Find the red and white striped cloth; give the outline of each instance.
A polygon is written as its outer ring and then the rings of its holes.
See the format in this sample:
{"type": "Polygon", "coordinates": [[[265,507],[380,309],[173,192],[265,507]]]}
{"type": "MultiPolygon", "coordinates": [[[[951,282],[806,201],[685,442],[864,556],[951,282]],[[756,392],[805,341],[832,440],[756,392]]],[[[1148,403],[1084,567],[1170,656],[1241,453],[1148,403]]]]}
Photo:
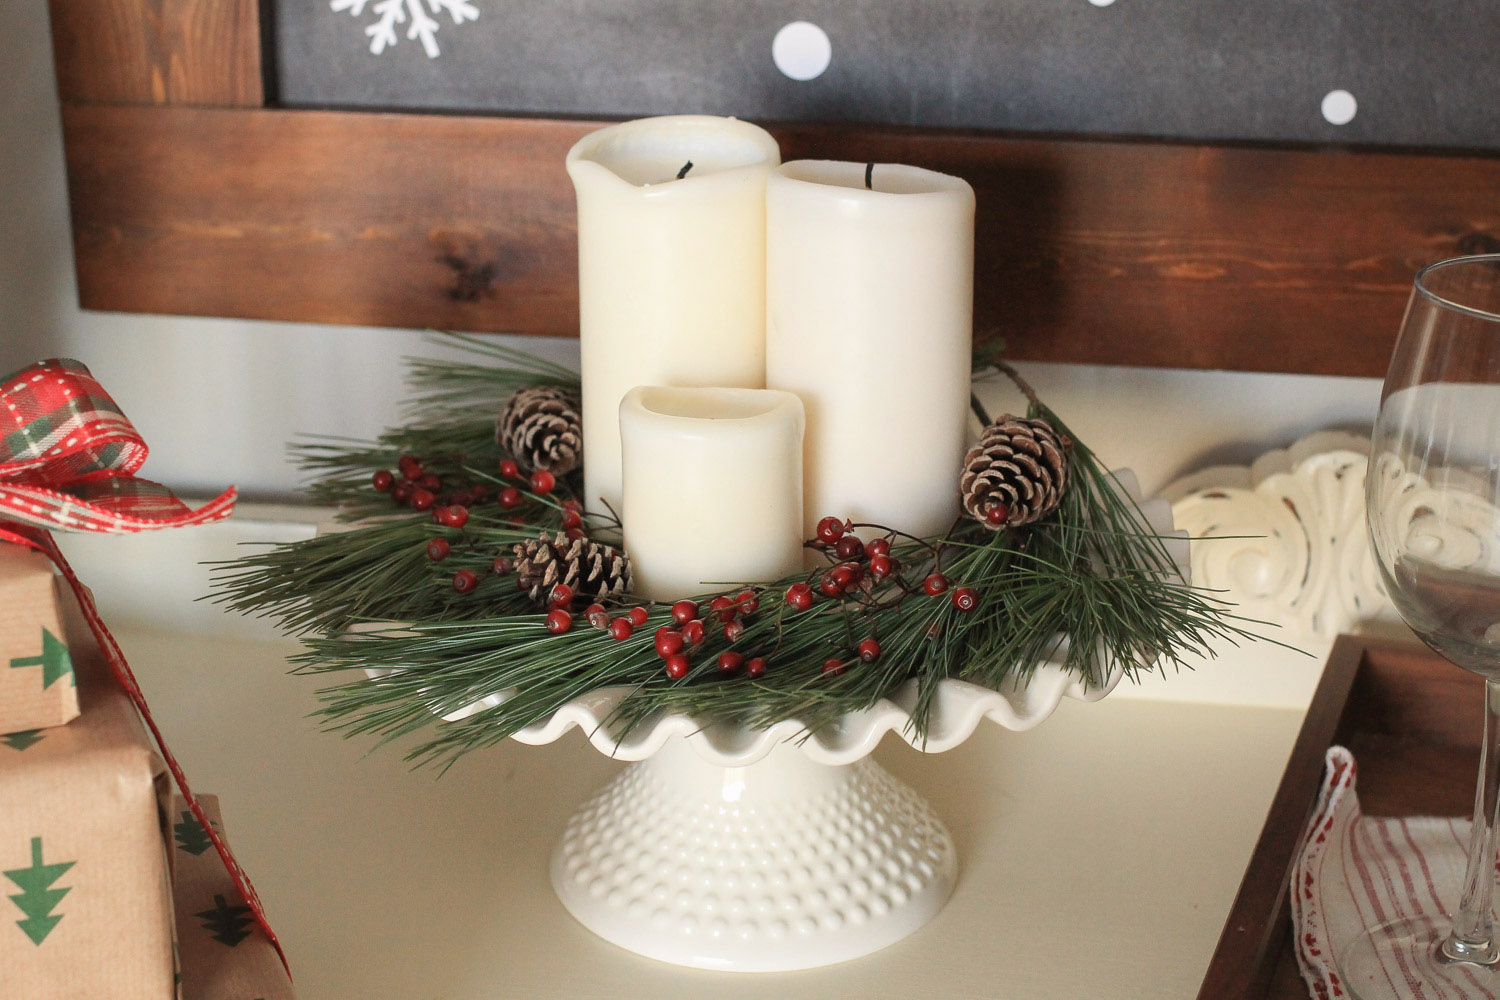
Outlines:
{"type": "MultiPolygon", "coordinates": [[[[1411,917],[1438,917],[1454,911],[1464,875],[1471,824],[1468,819],[1439,817],[1364,817],[1355,788],[1357,768],[1351,751],[1336,745],[1327,751],[1325,777],[1314,814],[1304,835],[1304,847],[1292,874],[1290,897],[1298,963],[1313,998],[1327,1000],[1351,996],[1349,985],[1335,963],[1336,953],[1370,927],[1411,917]]],[[[1464,974],[1461,988],[1419,982],[1416,973],[1423,956],[1397,953],[1381,966],[1377,976],[1414,1000],[1496,1000],[1496,994],[1474,974],[1464,974]]]]}

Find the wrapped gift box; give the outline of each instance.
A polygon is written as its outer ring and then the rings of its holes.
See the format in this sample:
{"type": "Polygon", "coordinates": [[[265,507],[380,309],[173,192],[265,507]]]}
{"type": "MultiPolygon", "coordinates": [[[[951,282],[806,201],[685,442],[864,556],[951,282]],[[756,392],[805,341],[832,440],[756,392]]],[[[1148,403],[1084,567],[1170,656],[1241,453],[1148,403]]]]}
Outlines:
{"type": "MultiPolygon", "coordinates": [[[[95,998],[114,1000],[167,1000],[175,995],[172,903],[161,817],[167,779],[133,706],[114,681],[70,594],[64,601],[67,636],[71,639],[82,713],[70,725],[0,737],[0,996],[7,1000],[51,1000],[95,998]]],[[[6,546],[0,552],[12,560],[16,546],[6,546]]],[[[59,682],[72,689],[71,676],[59,682]]]]}
{"type": "Polygon", "coordinates": [[[0,542],[0,735],[29,731],[65,724],[79,715],[79,702],[69,648],[60,619],[58,579],[47,556],[17,544],[0,542]]]}
{"type": "MultiPolygon", "coordinates": [[[[181,1000],[231,1000],[235,998],[258,998],[262,1000],[295,1000],[290,979],[275,949],[250,916],[250,910],[237,891],[205,832],[182,798],[176,796],[169,817],[173,842],[172,856],[173,884],[181,974],[181,1000]]],[[[224,832],[218,802],[214,796],[198,796],[211,823],[222,836],[224,832]]]]}

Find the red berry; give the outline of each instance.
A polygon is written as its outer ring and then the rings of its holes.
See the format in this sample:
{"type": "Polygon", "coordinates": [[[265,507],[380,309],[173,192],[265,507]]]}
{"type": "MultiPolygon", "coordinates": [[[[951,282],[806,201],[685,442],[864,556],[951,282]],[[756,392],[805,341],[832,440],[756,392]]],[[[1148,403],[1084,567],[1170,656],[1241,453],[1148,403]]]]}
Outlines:
{"type": "Polygon", "coordinates": [[[866,551],[869,556],[873,557],[878,555],[889,556],[891,546],[889,539],[884,538],[880,538],[872,541],[866,545],[866,551]]]}
{"type": "Polygon", "coordinates": [[[748,615],[756,612],[759,608],[759,600],[758,595],[753,591],[747,590],[740,593],[735,599],[741,613],[748,615]]]}
{"type": "Polygon", "coordinates": [[[788,588],[785,597],[787,604],[797,610],[807,611],[812,605],[814,600],[811,586],[805,583],[797,583],[788,588]]]}
{"type": "Polygon", "coordinates": [[[580,529],[582,526],[582,518],[580,512],[573,510],[563,510],[561,520],[561,525],[565,530],[580,529]]]}
{"type": "Polygon", "coordinates": [[[951,598],[952,604],[958,611],[967,613],[975,609],[978,603],[978,595],[975,589],[967,587],[963,587],[954,591],[951,598]]]}
{"type": "Polygon", "coordinates": [[[440,522],[446,526],[454,528],[463,528],[469,519],[469,511],[467,507],[459,505],[451,505],[437,509],[437,516],[440,522]]]}
{"type": "Polygon", "coordinates": [[[732,620],[724,624],[723,630],[726,641],[732,643],[738,640],[743,634],[745,630],[744,624],[738,620],[732,620]]]}
{"type": "Polygon", "coordinates": [[[672,607],[672,618],[680,625],[685,625],[698,617],[699,607],[697,603],[689,600],[682,600],[675,603],[672,607]]]}
{"type": "Polygon", "coordinates": [[[573,625],[573,615],[564,608],[553,608],[546,617],[546,625],[547,631],[553,634],[561,634],[570,630],[573,625]]]}
{"type": "Polygon", "coordinates": [[[667,658],[665,668],[667,675],[673,679],[681,679],[687,675],[691,665],[688,657],[680,652],[667,658]]]}
{"type": "Polygon", "coordinates": [[[733,619],[738,613],[738,609],[734,600],[730,597],[721,595],[713,598],[709,604],[709,611],[717,616],[721,621],[727,622],[733,619]]]}
{"type": "Polygon", "coordinates": [[[742,654],[731,651],[725,651],[718,656],[718,668],[721,673],[733,673],[739,670],[743,664],[743,658],[742,654]]]}
{"type": "Polygon", "coordinates": [[[840,575],[841,580],[843,574],[848,573],[850,578],[850,583],[855,584],[859,583],[863,578],[865,573],[865,569],[861,564],[851,561],[838,564],[835,568],[835,573],[840,575]]]}
{"type": "Polygon", "coordinates": [[[571,586],[564,584],[558,584],[553,587],[549,597],[549,604],[554,607],[567,607],[571,605],[575,597],[575,591],[571,586]]]}
{"type": "Polygon", "coordinates": [[[659,656],[666,660],[680,652],[686,644],[683,635],[677,631],[664,626],[657,629],[655,636],[655,648],[659,656]]]}
{"type": "Polygon", "coordinates": [[[455,591],[461,594],[471,593],[478,586],[478,576],[473,570],[464,569],[456,572],[452,579],[452,586],[455,591]]]}
{"type": "Polygon", "coordinates": [[[822,518],[818,523],[816,533],[818,540],[828,544],[835,544],[845,533],[844,523],[839,519],[831,516],[822,518]]]}
{"type": "Polygon", "coordinates": [[[634,628],[631,623],[626,617],[617,618],[610,622],[609,631],[613,639],[617,641],[623,641],[629,638],[633,634],[634,628]]]}
{"type": "Polygon", "coordinates": [[[489,489],[483,484],[475,484],[468,489],[472,503],[481,501],[487,497],[489,493],[489,489]]]}
{"type": "Polygon", "coordinates": [[[436,495],[431,491],[420,486],[412,490],[408,504],[413,510],[425,510],[431,508],[436,501],[436,495]]]}
{"type": "Polygon", "coordinates": [[[865,555],[866,549],[861,539],[851,533],[840,538],[835,547],[835,553],[840,560],[848,560],[859,559],[865,555]]]}
{"type": "Polygon", "coordinates": [[[423,473],[416,481],[417,485],[421,487],[435,492],[441,489],[442,485],[442,480],[437,475],[430,473],[423,473]]]}
{"type": "Polygon", "coordinates": [[[504,575],[510,573],[513,567],[511,559],[504,556],[497,556],[492,563],[492,572],[498,575],[504,575]]]}
{"type": "Polygon", "coordinates": [[[413,486],[408,482],[404,481],[395,484],[391,491],[391,496],[393,501],[399,504],[404,504],[409,501],[414,491],[413,486]]]}
{"type": "Polygon", "coordinates": [[[649,613],[645,607],[636,607],[629,610],[628,617],[633,626],[638,628],[646,625],[649,618],[649,613]]]}
{"type": "Polygon", "coordinates": [[[562,502],[561,507],[564,511],[571,511],[577,513],[581,513],[583,508],[581,502],[576,499],[568,499],[562,502]]]}
{"type": "Polygon", "coordinates": [[[539,469],[532,472],[529,479],[531,488],[536,494],[550,494],[556,486],[556,480],[554,474],[546,470],[539,469]]]}
{"type": "Polygon", "coordinates": [[[888,555],[882,554],[871,555],[869,566],[869,571],[871,578],[878,582],[883,580],[890,576],[894,569],[894,562],[888,555]]]}
{"type": "Polygon", "coordinates": [[[831,597],[837,597],[842,594],[843,588],[834,572],[831,571],[826,573],[820,578],[819,589],[824,595],[831,597]]]}
{"type": "Polygon", "coordinates": [[[426,548],[426,552],[429,559],[435,562],[441,561],[450,555],[451,546],[447,539],[440,538],[436,538],[428,541],[426,548]]]}
{"type": "Polygon", "coordinates": [[[939,573],[934,573],[927,576],[923,582],[923,588],[926,594],[932,596],[936,596],[943,593],[948,589],[949,583],[946,577],[939,573]]]}
{"type": "Polygon", "coordinates": [[[499,462],[499,471],[502,477],[514,479],[519,477],[519,469],[517,464],[514,460],[506,459],[499,462]]]}
{"type": "Polygon", "coordinates": [[[512,509],[521,505],[523,501],[523,496],[520,490],[515,487],[506,487],[499,492],[498,499],[499,505],[503,508],[512,509]]]}
{"type": "Polygon", "coordinates": [[[986,511],[986,519],[990,524],[998,526],[1005,524],[1010,515],[1010,510],[1008,506],[1003,503],[997,502],[989,507],[986,511]]]}
{"type": "Polygon", "coordinates": [[[395,481],[394,476],[389,470],[379,470],[372,475],[371,479],[371,483],[374,489],[381,492],[387,492],[391,490],[395,481]]]}
{"type": "Polygon", "coordinates": [[[597,603],[592,603],[584,611],[585,620],[593,627],[602,630],[608,628],[610,620],[604,606],[597,603]]]}
{"type": "Polygon", "coordinates": [[[760,657],[756,657],[749,660],[745,663],[745,670],[747,677],[754,679],[764,675],[766,668],[766,660],[760,657]]]}
{"type": "Polygon", "coordinates": [[[565,537],[571,541],[575,541],[584,538],[586,533],[580,528],[568,528],[565,532],[565,537]]]}
{"type": "Polygon", "coordinates": [[[824,578],[831,577],[840,593],[857,582],[859,574],[853,569],[844,564],[840,564],[828,573],[824,578]]]}
{"type": "Polygon", "coordinates": [[[877,640],[873,638],[868,638],[859,643],[858,648],[858,654],[860,659],[864,662],[868,663],[873,662],[879,658],[881,651],[881,647],[877,640]]]}
{"type": "Polygon", "coordinates": [[[846,666],[842,660],[838,658],[830,658],[823,663],[822,668],[822,673],[826,676],[834,676],[839,675],[845,672],[846,666]]]}
{"type": "Polygon", "coordinates": [[[685,624],[681,630],[684,638],[690,646],[696,646],[702,643],[704,638],[704,627],[702,621],[696,619],[685,624]]]}
{"type": "Polygon", "coordinates": [[[413,455],[407,454],[399,457],[397,465],[400,472],[407,480],[417,480],[422,474],[422,467],[419,460],[413,455]]]}

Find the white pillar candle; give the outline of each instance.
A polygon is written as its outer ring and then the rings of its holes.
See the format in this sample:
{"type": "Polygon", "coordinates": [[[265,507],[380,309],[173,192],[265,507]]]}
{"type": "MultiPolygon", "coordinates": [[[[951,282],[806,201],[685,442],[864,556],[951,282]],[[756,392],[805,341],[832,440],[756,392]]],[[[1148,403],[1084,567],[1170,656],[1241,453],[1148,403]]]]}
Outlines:
{"type": "Polygon", "coordinates": [[[703,116],[674,116],[626,122],[591,133],[573,146],[565,162],[576,190],[578,211],[580,323],[586,507],[597,512],[622,502],[618,409],[625,392],[638,385],[763,387],[764,383],[765,291],[765,181],[781,158],[775,141],[765,130],[740,120],[703,116]]]}
{"type": "Polygon", "coordinates": [[[797,160],[774,170],[767,188],[767,386],[796,393],[806,405],[805,530],[810,538],[817,520],[826,515],[875,522],[927,537],[947,531],[958,512],[958,478],[966,444],[972,345],[974,193],[960,178],[910,166],[876,164],[867,172],[867,164],[797,160]]]}
{"type": "Polygon", "coordinates": [[[671,601],[727,588],[732,583],[775,580],[802,566],[802,471],[803,407],[796,395],[772,390],[643,386],[627,392],[619,408],[619,422],[623,449],[624,545],[632,563],[635,592],[652,600],[671,601]]]}

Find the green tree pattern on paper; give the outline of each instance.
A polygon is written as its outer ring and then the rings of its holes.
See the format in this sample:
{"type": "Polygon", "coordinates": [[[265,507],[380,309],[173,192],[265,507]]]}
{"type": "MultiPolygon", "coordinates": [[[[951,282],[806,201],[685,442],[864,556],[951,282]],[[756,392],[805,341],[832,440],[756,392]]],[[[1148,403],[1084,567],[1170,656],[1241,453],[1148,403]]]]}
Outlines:
{"type": "Polygon", "coordinates": [[[27,918],[16,922],[36,946],[41,944],[65,915],[52,912],[65,896],[71,891],[71,887],[51,888],[53,884],[77,862],[44,863],[41,837],[33,837],[31,841],[31,867],[1,872],[22,891],[9,897],[27,918]]]}
{"type": "Polygon", "coordinates": [[[20,668],[40,665],[43,669],[43,690],[66,675],[76,687],[76,677],[73,672],[71,657],[65,644],[44,627],[42,628],[43,651],[37,656],[12,658],[9,662],[11,668],[20,668]]]}
{"type": "Polygon", "coordinates": [[[212,841],[192,811],[185,810],[181,812],[181,821],[173,826],[174,835],[179,849],[194,856],[200,856],[212,847],[212,841]]]}
{"type": "Polygon", "coordinates": [[[213,939],[229,947],[235,947],[250,934],[246,928],[251,924],[250,907],[230,905],[223,895],[215,894],[215,907],[193,914],[203,920],[202,927],[211,932],[213,939]]]}
{"type": "Polygon", "coordinates": [[[18,751],[23,751],[41,741],[44,737],[39,730],[26,730],[0,735],[0,741],[18,751]]]}

